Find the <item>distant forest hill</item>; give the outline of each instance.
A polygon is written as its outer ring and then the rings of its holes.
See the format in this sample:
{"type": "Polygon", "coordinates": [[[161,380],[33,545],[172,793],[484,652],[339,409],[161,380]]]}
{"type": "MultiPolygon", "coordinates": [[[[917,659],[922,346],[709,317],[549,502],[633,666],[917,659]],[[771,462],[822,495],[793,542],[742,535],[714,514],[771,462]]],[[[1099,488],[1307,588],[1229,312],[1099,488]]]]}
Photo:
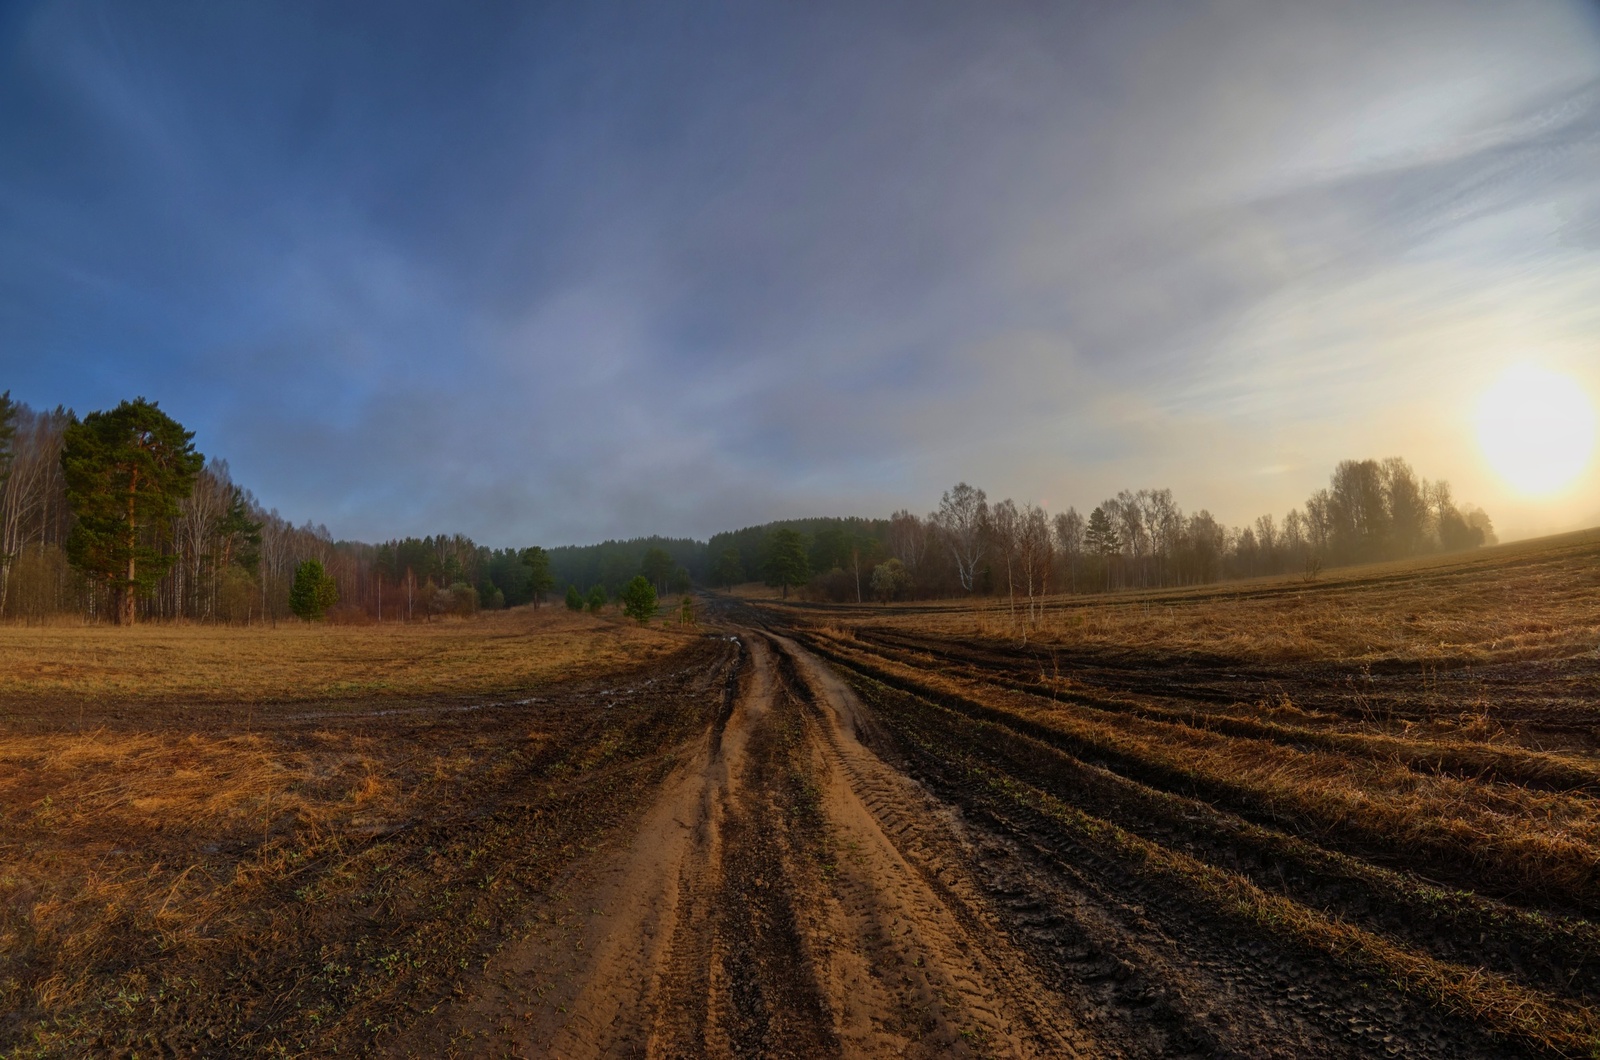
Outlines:
{"type": "Polygon", "coordinates": [[[1470,548],[1496,541],[1490,519],[1480,508],[1456,505],[1447,482],[1420,479],[1403,459],[1344,461],[1333,471],[1328,484],[1280,519],[1265,514],[1246,527],[1225,527],[1203,509],[1185,514],[1169,489],[1124,490],[1082,515],[1075,507],[1054,514],[1006,500],[991,504],[984,491],[960,482],[924,517],[902,510],[886,518],[787,519],[713,535],[710,540],[646,537],[583,546],[487,548],[458,533],[380,542],[335,541],[324,525],[292,524],[232,481],[227,464],[194,451],[192,435],[143,398],[81,419],[69,410],[37,411],[0,394],[0,616],[31,621],[69,612],[119,621],[178,618],[235,623],[289,619],[296,575],[313,560],[337,590],[328,618],[347,621],[412,621],[532,603],[575,586],[586,597],[598,588],[612,600],[632,577],[643,573],[663,593],[758,580],[817,599],[852,602],[1002,593],[1031,607],[1046,594],[1199,584],[1470,548]]]}
{"type": "Polygon", "coordinates": [[[985,492],[962,482],[944,493],[937,509],[922,517],[902,509],[887,519],[821,519],[785,521],[714,536],[707,546],[711,582],[725,585],[759,578],[774,586],[797,587],[808,597],[835,601],[999,594],[1025,599],[1030,608],[1046,594],[1189,585],[1286,573],[1314,576],[1322,568],[1473,548],[1496,542],[1491,519],[1480,507],[1456,505],[1448,482],[1423,479],[1401,458],[1341,461],[1324,487],[1279,519],[1266,513],[1244,527],[1225,527],[1204,509],[1185,514],[1168,488],[1120,492],[1083,515],[1074,506],[1052,515],[1038,506],[1005,500],[991,505],[985,492]]]}

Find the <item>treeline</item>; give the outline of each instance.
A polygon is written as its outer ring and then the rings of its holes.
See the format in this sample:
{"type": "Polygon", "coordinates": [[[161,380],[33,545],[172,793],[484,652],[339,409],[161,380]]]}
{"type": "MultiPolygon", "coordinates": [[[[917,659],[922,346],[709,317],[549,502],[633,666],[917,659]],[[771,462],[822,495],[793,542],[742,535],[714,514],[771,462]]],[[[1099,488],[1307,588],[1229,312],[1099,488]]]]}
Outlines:
{"type": "Polygon", "coordinates": [[[194,453],[190,435],[143,399],[82,420],[64,406],[42,412],[12,399],[0,394],[0,617],[35,621],[66,612],[111,619],[184,619],[232,623],[288,619],[296,572],[309,561],[317,562],[336,587],[331,618],[376,621],[419,620],[541,601],[552,585],[543,549],[489,549],[459,534],[397,539],[378,545],[334,540],[326,527],[309,522],[296,526],[233,481],[226,462],[194,453]],[[130,500],[136,501],[135,517],[126,516],[130,500]]]}
{"type": "Polygon", "coordinates": [[[598,544],[582,546],[562,546],[549,549],[551,575],[557,588],[571,586],[585,592],[599,585],[610,598],[616,598],[631,579],[642,574],[657,587],[657,592],[686,591],[693,585],[706,583],[706,544],[692,539],[651,536],[624,540],[607,540],[598,544]]]}
{"type": "MultiPolygon", "coordinates": [[[[772,535],[779,530],[798,534],[805,549],[807,571],[826,572],[851,568],[870,558],[874,562],[882,558],[889,520],[857,518],[811,518],[780,521],[714,534],[704,548],[708,563],[706,582],[715,586],[724,587],[765,578],[771,565],[772,535]]],[[[866,569],[870,575],[871,564],[866,569]]]]}
{"type": "Polygon", "coordinates": [[[94,467],[82,459],[72,463],[68,436],[87,427],[66,407],[44,412],[11,400],[8,392],[0,395],[0,616],[37,619],[66,611],[113,618],[124,600],[144,616],[204,616],[264,614],[274,601],[274,561],[292,539],[311,535],[259,510],[252,497],[232,482],[225,461],[200,464],[199,453],[183,452],[179,467],[165,469],[181,478],[182,505],[149,512],[149,498],[173,502],[169,492],[93,487],[94,467]],[[106,541],[104,509],[131,510],[138,499],[138,517],[122,541],[106,541]],[[122,593],[100,577],[109,564],[131,569],[122,593]]]}
{"type": "Polygon", "coordinates": [[[122,621],[157,618],[236,623],[285,620],[314,599],[317,613],[344,620],[411,621],[533,603],[571,587],[587,602],[612,600],[638,575],[662,594],[757,580],[837,602],[999,593],[1031,613],[1046,594],[1202,584],[1224,579],[1316,571],[1331,566],[1477,547],[1495,540],[1491,519],[1479,508],[1456,505],[1447,482],[1422,479],[1401,459],[1344,461],[1302,507],[1240,527],[1223,526],[1205,509],[1185,513],[1168,488],[1122,491],[1082,515],[1075,507],[1055,513],[1007,499],[991,505],[984,491],[960,482],[924,517],[902,509],[887,519],[838,518],[789,520],[717,534],[708,541],[654,537],[554,548],[490,549],[456,533],[372,544],[334,540],[325,525],[291,523],[232,480],[227,463],[194,452],[191,434],[143,399],[80,419],[63,407],[43,412],[14,401],[0,394],[0,617],[32,620],[69,612],[122,621]],[[315,592],[308,591],[307,564],[315,564],[315,592]]]}
{"type": "Polygon", "coordinates": [[[722,585],[759,578],[776,587],[802,586],[809,597],[836,601],[1000,593],[1029,612],[1049,593],[1195,585],[1230,579],[1293,573],[1311,577],[1325,567],[1454,551],[1495,543],[1492,521],[1480,508],[1456,505],[1448,482],[1421,479],[1403,459],[1340,462],[1326,486],[1280,518],[1266,513],[1244,527],[1225,526],[1204,509],[1185,513],[1169,488],[1122,491],[1083,514],[1074,507],[1052,514],[1033,504],[990,503],[984,491],[962,483],[945,492],[937,509],[922,517],[902,509],[887,520],[793,520],[716,535],[709,544],[710,581],[722,585]]]}

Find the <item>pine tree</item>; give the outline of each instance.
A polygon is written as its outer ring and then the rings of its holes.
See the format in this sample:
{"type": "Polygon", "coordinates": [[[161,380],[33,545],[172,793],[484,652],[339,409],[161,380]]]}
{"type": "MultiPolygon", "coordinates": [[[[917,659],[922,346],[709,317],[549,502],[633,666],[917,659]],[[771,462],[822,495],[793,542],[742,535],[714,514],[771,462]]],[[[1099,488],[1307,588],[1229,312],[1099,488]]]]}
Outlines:
{"type": "Polygon", "coordinates": [[[549,553],[543,548],[538,546],[532,546],[522,550],[520,557],[521,563],[528,568],[530,579],[529,583],[534,607],[537,608],[542,604],[543,594],[551,590],[555,583],[550,567],[549,553]]]}
{"type": "Polygon", "coordinates": [[[640,572],[656,589],[658,593],[666,591],[666,581],[674,566],[672,556],[664,549],[653,546],[646,551],[641,562],[640,572]]]}
{"type": "Polygon", "coordinates": [[[307,621],[319,620],[325,616],[327,610],[338,601],[337,583],[328,575],[320,562],[310,558],[297,566],[290,594],[290,608],[295,615],[307,621]]]}
{"type": "Polygon", "coordinates": [[[65,428],[61,458],[67,498],[77,520],[65,544],[69,561],[113,595],[119,624],[133,624],[137,597],[149,594],[178,557],[162,547],[182,500],[189,496],[205,459],[191,444],[194,435],[142,397],[133,402],[123,401],[115,410],[95,412],[65,428]]]}
{"type": "Polygon", "coordinates": [[[1110,557],[1118,552],[1119,545],[1116,532],[1103,506],[1095,508],[1091,515],[1084,533],[1085,546],[1089,552],[1098,556],[1106,566],[1107,589],[1110,589],[1110,557]]]}
{"type": "Polygon", "coordinates": [[[781,588],[784,599],[790,586],[804,584],[811,575],[804,540],[796,530],[781,527],[770,533],[767,540],[766,578],[768,586],[781,588]]]}
{"type": "Polygon", "coordinates": [[[657,594],[655,588],[647,578],[641,574],[633,578],[624,589],[622,596],[625,614],[635,619],[642,625],[647,624],[650,618],[655,614],[657,606],[657,594]]]}
{"type": "Polygon", "coordinates": [[[713,583],[725,588],[730,588],[744,580],[743,566],[738,549],[731,547],[723,550],[712,572],[713,583]]]}

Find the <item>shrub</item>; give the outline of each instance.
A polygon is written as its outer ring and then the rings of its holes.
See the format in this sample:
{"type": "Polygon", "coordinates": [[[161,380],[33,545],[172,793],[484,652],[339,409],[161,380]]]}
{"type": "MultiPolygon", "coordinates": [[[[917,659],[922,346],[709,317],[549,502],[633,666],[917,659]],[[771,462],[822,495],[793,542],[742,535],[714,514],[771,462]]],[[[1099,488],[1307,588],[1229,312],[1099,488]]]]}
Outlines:
{"type": "Polygon", "coordinates": [[[886,603],[896,598],[911,586],[912,580],[909,573],[898,559],[892,558],[872,569],[871,585],[874,593],[880,601],[886,603]]]}
{"type": "Polygon", "coordinates": [[[297,616],[307,621],[320,620],[339,598],[336,582],[328,575],[320,562],[310,558],[297,566],[290,594],[290,610],[297,616]]]}
{"type": "Polygon", "coordinates": [[[480,606],[480,598],[477,590],[465,582],[456,582],[451,584],[448,590],[450,598],[450,610],[459,615],[468,616],[476,613],[480,606]]]}
{"type": "Polygon", "coordinates": [[[655,613],[657,604],[656,590],[649,580],[642,575],[634,577],[623,590],[622,597],[625,614],[637,620],[641,625],[646,624],[655,613]]]}

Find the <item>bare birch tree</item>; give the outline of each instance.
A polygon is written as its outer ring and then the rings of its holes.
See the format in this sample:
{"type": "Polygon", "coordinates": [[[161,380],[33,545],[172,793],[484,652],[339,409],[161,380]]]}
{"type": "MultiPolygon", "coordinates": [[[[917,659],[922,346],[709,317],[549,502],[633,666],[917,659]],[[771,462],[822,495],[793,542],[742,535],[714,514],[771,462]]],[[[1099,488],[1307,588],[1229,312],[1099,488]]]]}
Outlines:
{"type": "Polygon", "coordinates": [[[973,591],[977,566],[984,556],[986,524],[990,515],[984,491],[962,482],[943,494],[939,508],[934,518],[941,537],[956,563],[958,579],[963,589],[969,593],[973,591]]]}
{"type": "Polygon", "coordinates": [[[1014,626],[1016,621],[1015,593],[1017,549],[1020,529],[1020,515],[1013,501],[1009,498],[994,505],[989,514],[988,531],[991,553],[996,560],[1003,561],[1005,574],[1010,618],[1014,626]]]}
{"type": "Polygon", "coordinates": [[[1022,509],[1017,532],[1017,554],[1028,601],[1027,619],[1029,624],[1036,624],[1043,615],[1043,599],[1048,590],[1053,554],[1050,525],[1047,515],[1039,506],[1029,503],[1022,509]]]}
{"type": "Polygon", "coordinates": [[[1069,507],[1066,512],[1056,514],[1054,521],[1054,530],[1056,543],[1061,550],[1068,568],[1070,592],[1077,593],[1076,579],[1077,569],[1084,550],[1084,520],[1074,507],[1069,507]]]}
{"type": "Polygon", "coordinates": [[[928,546],[929,532],[928,524],[904,508],[891,515],[888,531],[888,545],[891,556],[899,561],[914,579],[919,569],[928,546]]]}
{"type": "Polygon", "coordinates": [[[12,405],[13,434],[9,440],[8,473],[0,487],[0,611],[4,610],[9,593],[13,566],[29,546],[59,546],[61,537],[51,531],[65,531],[59,524],[59,509],[64,503],[60,466],[62,431],[67,421],[65,414],[36,413],[25,405],[12,405]],[[52,507],[58,509],[56,519],[52,519],[52,507]]]}

